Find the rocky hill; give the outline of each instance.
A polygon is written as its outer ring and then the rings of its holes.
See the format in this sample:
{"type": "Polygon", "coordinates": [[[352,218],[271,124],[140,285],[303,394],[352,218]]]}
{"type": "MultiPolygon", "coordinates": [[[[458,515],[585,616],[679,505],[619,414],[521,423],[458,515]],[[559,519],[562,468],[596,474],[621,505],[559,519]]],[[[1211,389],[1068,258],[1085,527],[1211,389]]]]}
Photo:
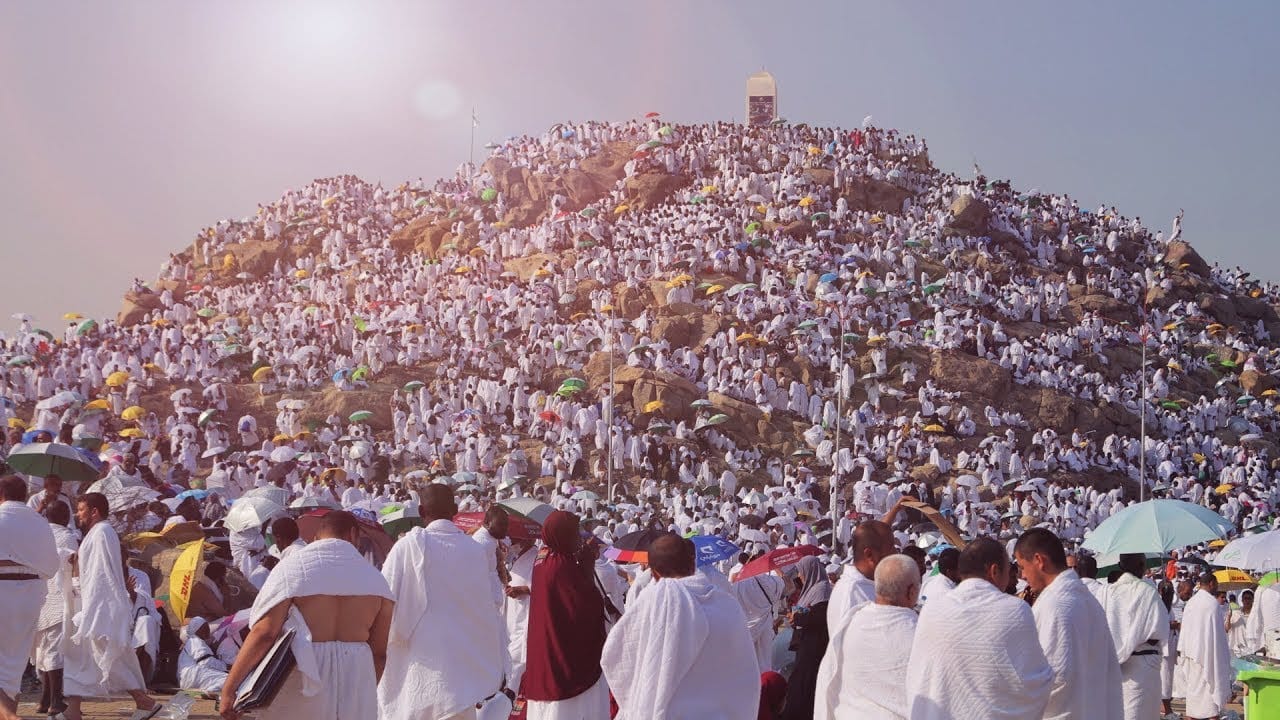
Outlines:
{"type": "MultiPolygon", "coordinates": [[[[1170,242],[1120,216],[1083,210],[1066,195],[1022,194],[1006,183],[952,176],[932,166],[921,140],[891,131],[804,127],[681,126],[650,122],[568,124],[496,147],[475,174],[386,189],[348,178],[325,179],[269,205],[255,217],[208,227],[148,291],[127,293],[116,323],[124,330],[185,324],[184,341],[216,347],[234,416],[249,412],[268,425],[279,398],[305,398],[310,422],[367,408],[379,437],[390,438],[393,399],[409,380],[430,380],[455,367],[465,376],[490,377],[532,355],[536,386],[553,394],[566,377],[582,377],[591,395],[609,387],[609,325],[649,349],[616,348],[612,396],[628,434],[662,421],[689,425],[723,413],[715,431],[727,444],[698,433],[685,440],[723,467],[725,447],[806,462],[829,474],[820,441],[835,436],[826,405],[842,371],[830,359],[843,344],[851,382],[841,406],[846,441],[861,427],[879,479],[896,475],[891,456],[904,457],[911,476],[943,483],[975,467],[942,470],[922,461],[934,447],[950,460],[979,451],[1011,428],[991,423],[988,411],[1018,414],[1012,445],[1030,457],[1046,429],[1081,439],[1082,469],[1052,462],[1038,472],[1106,486],[1130,481],[1103,441],[1137,438],[1144,409],[1149,437],[1177,443],[1193,430],[1195,416],[1227,408],[1211,429],[1225,455],[1242,443],[1275,459],[1274,338],[1280,336],[1275,290],[1243,272],[1212,267],[1183,238],[1170,242]],[[254,371],[271,364],[283,376],[280,358],[302,341],[281,343],[261,314],[264,307],[296,324],[316,352],[324,381],[284,392],[251,381],[254,371]],[[467,298],[492,331],[483,347],[468,336],[406,364],[403,349],[446,327],[427,306],[396,312],[423,298],[467,298]],[[350,341],[367,347],[373,334],[386,338],[386,367],[369,369],[365,386],[341,391],[328,376],[358,363],[350,341]],[[817,415],[772,401],[795,381],[819,396],[817,415]],[[1150,395],[1145,403],[1138,396],[1142,336],[1148,336],[1150,395]],[[487,298],[508,290],[516,296],[509,308],[487,298]],[[877,405],[879,417],[855,420],[856,410],[877,405]],[[311,306],[329,325],[304,321],[311,306]],[[353,316],[374,330],[344,327],[353,316]]],[[[171,391],[191,384],[155,374],[142,404],[164,415],[171,391]]],[[[525,428],[520,442],[536,453],[541,440],[525,428]]],[[[764,482],[763,461],[739,474],[764,482]]]]}

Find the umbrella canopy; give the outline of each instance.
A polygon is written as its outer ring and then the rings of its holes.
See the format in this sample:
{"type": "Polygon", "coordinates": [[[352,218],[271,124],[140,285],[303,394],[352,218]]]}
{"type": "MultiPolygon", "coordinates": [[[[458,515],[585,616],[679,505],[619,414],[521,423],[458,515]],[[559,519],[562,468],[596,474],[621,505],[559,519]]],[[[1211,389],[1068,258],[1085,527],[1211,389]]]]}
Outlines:
{"type": "Polygon", "coordinates": [[[1215,560],[1214,564],[1226,567],[1259,571],[1280,568],[1280,529],[1272,531],[1245,536],[1232,541],[1224,547],[1215,560]]]}
{"type": "MultiPolygon", "coordinates": [[[[527,518],[516,515],[509,515],[508,535],[511,539],[535,541],[541,538],[541,525],[527,518]]],[[[453,519],[454,524],[465,532],[471,534],[483,526],[485,512],[468,512],[455,515],[453,519]]],[[[386,522],[384,515],[384,528],[386,522]]]]}
{"type": "Polygon", "coordinates": [[[289,509],[305,509],[310,510],[322,508],[341,509],[340,504],[330,498],[319,496],[306,496],[298,499],[289,504],[289,509]]]}
{"type": "Polygon", "coordinates": [[[500,501],[496,503],[510,512],[533,521],[541,525],[554,509],[548,504],[530,497],[520,497],[500,501]]]}
{"type": "Polygon", "coordinates": [[[737,581],[740,582],[749,578],[793,565],[799,562],[803,557],[821,555],[821,550],[813,545],[801,545],[801,546],[777,549],[747,563],[737,577],[737,581]]]}
{"type": "Polygon", "coordinates": [[[132,406],[125,409],[121,414],[121,419],[128,421],[136,421],[145,417],[146,411],[142,406],[132,406]]]}
{"type": "Polygon", "coordinates": [[[281,446],[272,450],[269,457],[272,462],[282,463],[291,461],[297,457],[298,453],[295,449],[289,446],[281,446]]]}
{"type": "Polygon", "coordinates": [[[117,371],[108,375],[104,382],[109,387],[121,387],[125,385],[131,377],[127,372],[121,371],[117,371]]]}
{"type": "MultiPolygon", "coordinates": [[[[395,542],[379,523],[357,517],[359,530],[356,547],[360,553],[370,559],[373,564],[380,567],[395,542]]],[[[322,508],[307,513],[297,518],[299,533],[304,541],[311,542],[319,528],[321,519],[333,510],[322,508]]]]}
{"type": "Polygon", "coordinates": [[[1192,503],[1176,500],[1158,499],[1135,504],[1111,516],[1091,532],[1083,543],[1083,547],[1098,554],[1158,552],[1163,553],[1222,537],[1233,530],[1233,525],[1212,510],[1192,503]]]}
{"type": "Polygon", "coordinates": [[[700,567],[735,558],[740,554],[741,548],[733,543],[718,536],[695,535],[691,539],[695,549],[696,564],[700,567]]]}
{"type": "Polygon", "coordinates": [[[352,413],[348,418],[351,423],[359,423],[366,422],[374,417],[372,411],[360,410],[352,413]]]}
{"type": "Polygon", "coordinates": [[[1218,589],[1221,591],[1235,591],[1254,587],[1258,584],[1249,574],[1235,569],[1216,570],[1213,574],[1218,582],[1218,589]]]}
{"type": "MultiPolygon", "coordinates": [[[[387,506],[393,509],[389,512],[380,512],[379,521],[385,531],[394,539],[415,527],[424,527],[424,521],[416,510],[407,509],[397,505],[387,506]]],[[[482,518],[484,513],[479,513],[482,518]]],[[[457,518],[454,523],[457,524],[457,518]]]]}
{"type": "Polygon", "coordinates": [[[224,520],[224,526],[233,533],[258,527],[277,517],[282,517],[287,514],[283,506],[268,498],[257,496],[244,496],[233,503],[224,520]]]}
{"type": "Polygon", "coordinates": [[[88,463],[84,455],[72,446],[58,443],[32,443],[18,446],[7,457],[6,462],[14,471],[38,477],[57,475],[67,482],[87,483],[95,481],[98,476],[98,470],[88,463]]]}

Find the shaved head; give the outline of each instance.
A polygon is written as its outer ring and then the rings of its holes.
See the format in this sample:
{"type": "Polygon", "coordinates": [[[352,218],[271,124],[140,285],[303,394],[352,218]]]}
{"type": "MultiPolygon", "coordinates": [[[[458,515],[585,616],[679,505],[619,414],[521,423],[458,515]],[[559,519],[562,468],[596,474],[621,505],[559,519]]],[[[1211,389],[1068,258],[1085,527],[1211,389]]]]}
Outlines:
{"type": "Polygon", "coordinates": [[[853,538],[854,554],[854,564],[864,576],[871,577],[881,559],[897,552],[897,542],[889,525],[879,520],[871,520],[862,523],[855,529],[853,538]]]}

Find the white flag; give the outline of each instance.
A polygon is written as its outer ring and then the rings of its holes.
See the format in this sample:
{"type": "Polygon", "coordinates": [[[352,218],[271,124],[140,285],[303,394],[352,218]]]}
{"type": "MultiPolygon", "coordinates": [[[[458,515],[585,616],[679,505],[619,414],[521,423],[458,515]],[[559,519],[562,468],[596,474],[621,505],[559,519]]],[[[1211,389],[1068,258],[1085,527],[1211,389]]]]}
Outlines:
{"type": "Polygon", "coordinates": [[[479,128],[479,121],[473,108],[472,116],[473,128],[479,128]]]}

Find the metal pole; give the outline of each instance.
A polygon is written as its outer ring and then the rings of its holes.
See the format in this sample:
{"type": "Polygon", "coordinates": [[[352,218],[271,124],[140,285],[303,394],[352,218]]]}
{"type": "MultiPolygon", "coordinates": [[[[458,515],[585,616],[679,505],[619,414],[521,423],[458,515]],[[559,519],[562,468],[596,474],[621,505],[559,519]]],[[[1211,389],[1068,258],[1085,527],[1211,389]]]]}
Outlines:
{"type": "Polygon", "coordinates": [[[830,487],[831,494],[830,503],[830,509],[832,521],[832,548],[838,548],[839,544],[838,532],[839,516],[838,504],[839,494],[839,470],[843,398],[843,389],[841,380],[845,353],[844,338],[843,311],[838,310],[839,325],[838,330],[840,334],[839,345],[839,356],[840,360],[836,374],[835,383],[837,398],[837,415],[835,433],[835,453],[833,459],[833,470],[830,487]]]}
{"type": "Polygon", "coordinates": [[[613,406],[616,387],[614,383],[614,348],[612,319],[610,315],[607,320],[608,326],[606,334],[609,356],[609,386],[606,418],[608,429],[608,456],[606,462],[607,494],[609,501],[613,502],[612,453],[614,440],[613,415],[614,410],[613,406]]]}
{"type": "Polygon", "coordinates": [[[476,120],[475,109],[473,106],[470,121],[470,139],[469,160],[469,164],[474,169],[474,132],[476,125],[476,120]]]}
{"type": "Polygon", "coordinates": [[[1146,371],[1147,363],[1146,352],[1147,348],[1146,337],[1146,329],[1145,324],[1139,336],[1142,344],[1141,355],[1141,400],[1139,404],[1140,412],[1140,474],[1139,478],[1140,490],[1140,502],[1145,501],[1145,445],[1146,435],[1145,431],[1146,423],[1145,419],[1147,408],[1147,375],[1146,371]]]}

